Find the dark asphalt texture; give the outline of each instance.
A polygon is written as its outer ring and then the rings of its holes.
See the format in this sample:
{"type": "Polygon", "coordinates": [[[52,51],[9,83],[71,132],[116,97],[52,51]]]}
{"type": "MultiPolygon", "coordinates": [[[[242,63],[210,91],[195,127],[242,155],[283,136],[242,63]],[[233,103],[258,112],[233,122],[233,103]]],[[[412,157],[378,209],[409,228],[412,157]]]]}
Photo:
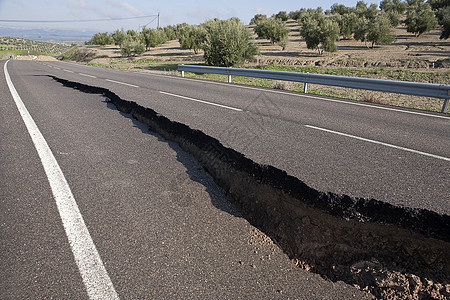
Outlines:
{"type": "MultiPolygon", "coordinates": [[[[151,88],[133,88],[51,68],[41,63],[12,61],[8,65],[8,71],[19,94],[50,147],[67,179],[89,231],[118,294],[123,299],[349,299],[362,299],[364,294],[343,282],[334,283],[295,267],[281,250],[240,216],[211,178],[193,158],[178,147],[153,134],[129,116],[118,112],[99,95],[86,94],[63,86],[46,75],[52,75],[112,89],[127,100],[146,101],[158,111],[191,120],[193,127],[215,121],[203,128],[208,134],[218,128],[226,129],[235,119],[225,121],[221,118],[237,115],[209,107],[167,98],[151,88]]],[[[0,184],[1,222],[0,241],[1,271],[0,299],[26,299],[33,298],[80,299],[88,298],[79,274],[41,163],[11,96],[2,71],[0,77],[1,102],[0,107],[0,184]]],[[[136,83],[142,85],[145,80],[158,84],[144,75],[119,76],[120,72],[108,71],[62,63],[51,63],[56,66],[98,76],[103,75],[113,80],[139,78],[136,83]]],[[[275,146],[267,147],[262,155],[256,151],[257,143],[246,145],[249,157],[260,155],[263,160],[275,146]]],[[[179,79],[170,79],[166,86],[175,86],[179,79]]],[[[223,142],[229,142],[231,135],[224,134],[223,142]]],[[[206,90],[209,85],[194,83],[206,90]]],[[[283,160],[279,157],[274,162],[283,160]]]]}

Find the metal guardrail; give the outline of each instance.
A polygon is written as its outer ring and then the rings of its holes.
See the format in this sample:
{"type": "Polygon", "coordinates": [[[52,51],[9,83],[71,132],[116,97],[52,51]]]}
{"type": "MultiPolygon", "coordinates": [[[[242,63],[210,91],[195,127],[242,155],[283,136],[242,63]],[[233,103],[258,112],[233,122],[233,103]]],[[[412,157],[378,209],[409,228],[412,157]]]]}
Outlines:
{"type": "Polygon", "coordinates": [[[300,82],[304,82],[304,92],[307,93],[307,85],[308,83],[370,90],[430,97],[444,99],[444,103],[441,111],[445,113],[450,97],[450,85],[421,83],[401,81],[386,80],[339,76],[316,74],[276,71],[248,69],[219,67],[184,65],[178,65],[178,71],[182,71],[182,77],[184,77],[184,72],[204,73],[228,75],[228,82],[231,83],[231,75],[240,76],[300,82]]]}

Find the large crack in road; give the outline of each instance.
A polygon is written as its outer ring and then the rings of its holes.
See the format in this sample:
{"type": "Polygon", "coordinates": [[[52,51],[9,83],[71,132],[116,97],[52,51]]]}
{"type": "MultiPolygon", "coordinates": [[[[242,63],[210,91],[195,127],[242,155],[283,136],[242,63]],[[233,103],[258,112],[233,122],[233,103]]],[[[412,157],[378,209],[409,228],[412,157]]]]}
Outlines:
{"type": "Polygon", "coordinates": [[[273,239],[298,267],[320,274],[333,281],[343,281],[371,293],[378,298],[416,299],[421,298],[450,299],[450,217],[427,210],[395,206],[384,202],[317,191],[296,178],[277,168],[256,163],[232,149],[224,147],[218,140],[183,124],[172,121],[153,110],[123,99],[107,89],[83,84],[49,76],[63,85],[83,92],[103,95],[123,113],[130,114],[139,121],[149,126],[150,130],[168,140],[176,143],[185,151],[192,154],[212,176],[218,185],[225,190],[229,199],[249,222],[273,239]]]}

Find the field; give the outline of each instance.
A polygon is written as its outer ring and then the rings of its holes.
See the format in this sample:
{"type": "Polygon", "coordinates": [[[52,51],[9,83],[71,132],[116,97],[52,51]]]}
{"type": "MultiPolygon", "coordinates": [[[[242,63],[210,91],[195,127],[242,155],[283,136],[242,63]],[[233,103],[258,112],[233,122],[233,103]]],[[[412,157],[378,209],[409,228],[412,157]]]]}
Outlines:
{"type": "MultiPolygon", "coordinates": [[[[339,49],[336,53],[326,53],[319,55],[317,51],[307,49],[306,44],[300,35],[297,23],[293,20],[286,22],[290,31],[288,44],[284,51],[277,45],[273,45],[267,40],[255,38],[261,53],[243,67],[298,72],[303,72],[383,79],[422,82],[442,84],[450,84],[450,41],[439,39],[440,32],[436,30],[424,34],[417,38],[412,34],[407,32],[405,26],[400,26],[394,29],[397,40],[392,45],[376,45],[374,49],[368,49],[364,43],[353,40],[341,40],[337,42],[339,49]]],[[[174,40],[152,49],[139,57],[121,58],[119,46],[83,46],[72,50],[63,55],[61,59],[72,60],[97,66],[131,70],[176,74],[177,64],[203,64],[203,55],[201,51],[196,55],[193,51],[181,49],[178,41],[174,40]]],[[[308,91],[316,94],[400,106],[433,111],[441,111],[443,100],[437,99],[379,92],[314,85],[310,85],[308,91]]],[[[233,77],[233,82],[241,84],[248,84],[297,91],[303,91],[303,84],[258,79],[233,77]]],[[[187,76],[204,78],[212,80],[226,81],[226,76],[202,74],[187,74],[187,76]]]]}
{"type": "Polygon", "coordinates": [[[12,55],[34,55],[53,56],[57,56],[67,51],[71,47],[66,45],[35,41],[24,39],[8,37],[0,36],[0,58],[6,58],[12,55]]]}

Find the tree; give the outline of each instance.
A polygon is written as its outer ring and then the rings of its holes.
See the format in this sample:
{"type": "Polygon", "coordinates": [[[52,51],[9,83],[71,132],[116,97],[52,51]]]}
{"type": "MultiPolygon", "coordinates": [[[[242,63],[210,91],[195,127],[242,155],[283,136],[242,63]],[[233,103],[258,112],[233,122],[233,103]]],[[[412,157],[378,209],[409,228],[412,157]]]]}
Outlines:
{"type": "Polygon", "coordinates": [[[359,20],[355,28],[354,38],[363,42],[367,45],[367,42],[371,42],[371,48],[374,48],[374,44],[388,44],[392,43],[395,39],[395,37],[392,33],[391,29],[392,27],[389,18],[386,14],[382,14],[377,16],[374,20],[370,20],[366,18],[363,18],[359,20]]]}
{"type": "Polygon", "coordinates": [[[331,52],[337,51],[337,47],[335,43],[339,36],[339,32],[340,32],[338,23],[330,19],[326,19],[323,15],[320,17],[310,17],[304,20],[302,25],[300,29],[300,33],[305,40],[308,49],[318,49],[319,54],[323,54],[324,51],[331,52]]]}
{"type": "Polygon", "coordinates": [[[355,26],[354,37],[355,39],[365,43],[367,42],[367,34],[369,29],[370,23],[368,19],[364,17],[359,19],[355,26]]]}
{"type": "Polygon", "coordinates": [[[355,9],[350,7],[346,7],[345,5],[334,3],[331,7],[331,11],[330,9],[331,14],[345,15],[356,12],[355,11],[355,9]]]}
{"type": "Polygon", "coordinates": [[[251,36],[249,31],[242,23],[232,19],[227,20],[215,20],[209,21],[203,24],[206,32],[205,37],[205,41],[202,45],[204,52],[205,63],[209,65],[229,67],[243,64],[247,60],[252,58],[258,53],[258,49],[255,43],[251,40],[251,36]]]}
{"type": "Polygon", "coordinates": [[[256,14],[251,20],[249,24],[252,25],[257,25],[262,22],[266,20],[267,18],[267,16],[262,14],[256,14]]]}
{"type": "Polygon", "coordinates": [[[360,19],[361,18],[364,17],[370,20],[376,19],[375,18],[378,13],[377,6],[376,4],[371,4],[368,8],[367,5],[364,1],[358,1],[355,8],[356,13],[360,19]]]}
{"type": "Polygon", "coordinates": [[[172,25],[171,25],[164,27],[164,31],[166,35],[168,41],[169,40],[175,40],[176,38],[176,27],[172,25]]]}
{"type": "Polygon", "coordinates": [[[88,44],[93,45],[97,45],[104,46],[110,44],[114,43],[113,42],[112,38],[109,36],[107,32],[103,32],[105,33],[98,33],[94,34],[92,38],[88,42],[88,44]]]}
{"type": "Polygon", "coordinates": [[[302,8],[302,9],[295,11],[293,11],[289,12],[288,17],[288,18],[293,19],[298,21],[303,14],[306,13],[306,9],[302,8]]]}
{"type": "Polygon", "coordinates": [[[351,13],[343,14],[344,15],[336,14],[332,15],[332,19],[336,22],[338,23],[340,30],[340,35],[343,37],[347,39],[351,38],[355,30],[355,27],[358,21],[358,17],[357,17],[356,13],[352,12],[351,13]]]}
{"type": "Polygon", "coordinates": [[[438,23],[441,27],[441,34],[440,39],[445,39],[449,38],[450,34],[450,2],[447,0],[429,0],[428,2],[432,8],[435,12],[435,15],[437,19],[438,23]]]}
{"type": "Polygon", "coordinates": [[[407,26],[407,32],[413,33],[417,37],[424,33],[433,30],[437,26],[437,22],[433,12],[431,8],[430,4],[424,2],[424,0],[408,0],[407,16],[405,22],[407,26]]]}
{"type": "Polygon", "coordinates": [[[254,30],[257,35],[261,38],[268,39],[272,42],[272,44],[276,43],[280,45],[284,50],[287,42],[288,36],[289,31],[284,22],[281,19],[271,18],[260,23],[256,26],[254,30]]]}
{"type": "Polygon", "coordinates": [[[387,15],[382,14],[376,17],[374,21],[370,25],[367,36],[367,41],[371,42],[373,49],[375,44],[391,44],[395,39],[395,38],[391,31],[391,24],[390,20],[387,15]]]}
{"type": "Polygon", "coordinates": [[[185,27],[180,33],[179,40],[180,44],[183,49],[188,49],[193,50],[195,54],[197,54],[199,50],[200,50],[205,39],[206,32],[203,26],[193,25],[194,26],[185,27]]]}
{"type": "Polygon", "coordinates": [[[121,30],[116,30],[113,34],[112,32],[111,37],[113,40],[115,45],[121,45],[126,36],[126,35],[123,29],[121,30]]]}
{"type": "Polygon", "coordinates": [[[281,11],[272,17],[276,18],[274,19],[279,19],[284,22],[286,22],[288,19],[288,15],[286,11],[281,11]]]}
{"type": "Polygon", "coordinates": [[[385,12],[397,12],[399,15],[404,13],[405,12],[407,8],[407,4],[406,3],[401,1],[402,0],[382,0],[380,3],[380,9],[385,12]]]}
{"type": "Polygon", "coordinates": [[[121,55],[124,57],[128,57],[132,55],[132,54],[136,55],[140,55],[144,53],[146,49],[145,42],[145,40],[142,34],[138,34],[137,32],[128,30],[127,34],[122,42],[121,47],[121,55]]]}
{"type": "Polygon", "coordinates": [[[143,36],[146,49],[148,49],[151,47],[156,47],[166,42],[167,41],[167,37],[164,30],[162,29],[154,29],[148,28],[148,29],[144,26],[142,30],[142,34],[143,36]]]}

